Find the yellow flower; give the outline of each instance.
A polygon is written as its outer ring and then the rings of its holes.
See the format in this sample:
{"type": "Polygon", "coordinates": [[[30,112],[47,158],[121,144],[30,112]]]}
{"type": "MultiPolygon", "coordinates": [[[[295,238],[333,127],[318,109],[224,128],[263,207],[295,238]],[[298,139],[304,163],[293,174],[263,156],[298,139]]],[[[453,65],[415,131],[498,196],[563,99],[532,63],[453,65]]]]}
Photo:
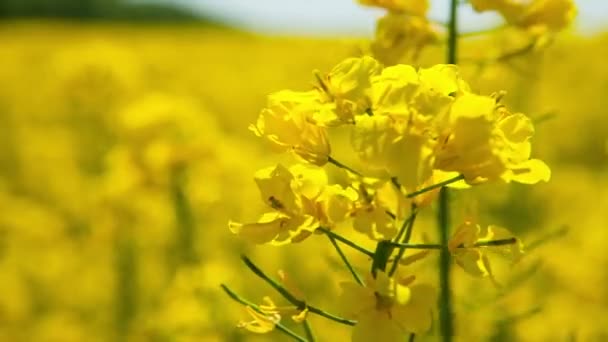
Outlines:
{"type": "Polygon", "coordinates": [[[468,221],[464,221],[456,230],[448,244],[448,248],[454,257],[457,264],[463,268],[465,272],[478,277],[488,277],[495,282],[487,252],[499,253],[515,262],[523,255],[523,244],[510,233],[507,229],[492,225],[483,228],[478,224],[468,221]],[[484,242],[492,241],[503,240],[507,243],[497,245],[484,245],[484,242]]]}
{"type": "Polygon", "coordinates": [[[318,226],[317,220],[311,216],[305,215],[291,217],[279,212],[270,212],[262,215],[256,223],[249,223],[245,224],[232,221],[229,222],[229,228],[232,232],[240,237],[253,243],[260,244],[268,243],[276,246],[299,242],[311,235],[318,226]]]}
{"type": "Polygon", "coordinates": [[[262,169],[255,173],[255,177],[262,199],[274,211],[263,214],[257,222],[246,224],[230,221],[228,226],[232,232],[249,241],[258,244],[269,243],[273,245],[280,245],[302,241],[313,233],[320,226],[331,228],[350,217],[357,197],[356,191],[349,189],[343,189],[340,185],[327,185],[327,176],[323,169],[309,165],[296,164],[288,169],[279,163],[277,166],[262,169]]]}
{"type": "Polygon", "coordinates": [[[412,333],[421,334],[426,332],[430,329],[432,322],[432,311],[436,304],[436,292],[434,288],[425,284],[418,284],[410,286],[415,277],[401,279],[389,278],[384,272],[378,272],[376,279],[368,279],[365,286],[350,282],[341,283],[342,293],[339,299],[339,303],[345,316],[357,320],[357,324],[354,328],[352,334],[352,341],[356,342],[371,341],[403,341],[407,334],[412,333]]]}
{"type": "Polygon", "coordinates": [[[316,198],[314,202],[311,201],[310,214],[318,219],[321,225],[324,227],[332,228],[351,217],[354,209],[354,204],[358,197],[356,191],[351,188],[344,189],[339,185],[332,185],[324,188],[322,193],[316,198]]]}
{"type": "Polygon", "coordinates": [[[379,115],[400,116],[408,119],[411,114],[410,102],[419,89],[419,78],[418,73],[414,67],[400,64],[400,65],[391,66],[383,69],[381,73],[372,78],[372,109],[374,115],[379,115]]]}
{"type": "Polygon", "coordinates": [[[543,33],[546,31],[559,31],[569,26],[576,15],[576,8],[572,0],[534,0],[525,2],[514,0],[470,0],[475,10],[480,11],[494,10],[500,12],[508,23],[531,31],[534,33],[543,33]]]}
{"type": "Polygon", "coordinates": [[[434,142],[423,130],[416,127],[415,119],[406,117],[396,118],[378,115],[372,116],[362,116],[357,118],[355,127],[352,132],[352,144],[355,151],[364,162],[372,169],[382,170],[398,179],[408,192],[414,191],[432,175],[433,147],[434,142]]]}
{"type": "Polygon", "coordinates": [[[547,182],[550,177],[550,172],[548,168],[542,161],[533,159],[529,160],[531,148],[529,141],[534,131],[532,123],[524,114],[512,114],[502,107],[497,105],[495,99],[491,97],[469,94],[465,94],[454,101],[447,119],[440,124],[442,132],[439,137],[436,153],[435,168],[445,171],[456,171],[462,173],[469,184],[493,180],[516,181],[529,184],[537,183],[542,180],[547,182]]]}
{"type": "Polygon", "coordinates": [[[358,58],[349,58],[343,61],[334,67],[327,76],[324,85],[331,100],[333,100],[337,106],[336,111],[338,116],[342,122],[352,122],[354,116],[364,114],[371,106],[370,94],[371,90],[371,78],[381,72],[381,66],[375,59],[368,56],[358,58]]]}
{"type": "Polygon", "coordinates": [[[438,35],[436,31],[431,24],[426,18],[393,12],[389,12],[385,16],[378,20],[374,40],[370,46],[374,56],[384,63],[390,65],[395,64],[404,57],[414,59],[417,57],[422,48],[436,40],[438,35]]]}
{"type": "Polygon", "coordinates": [[[353,227],[356,231],[366,234],[371,240],[380,240],[391,239],[398,232],[392,215],[395,215],[398,219],[402,219],[405,215],[405,211],[409,208],[402,193],[397,190],[389,181],[383,181],[375,179],[365,179],[362,181],[357,181],[353,182],[353,186],[359,189],[359,199],[354,205],[354,209],[351,215],[353,218],[353,227]]]}
{"type": "Polygon", "coordinates": [[[253,319],[250,321],[241,321],[237,326],[252,332],[262,334],[271,332],[281,320],[284,315],[290,315],[293,321],[297,323],[301,323],[307,318],[308,308],[299,311],[296,307],[290,306],[279,307],[268,297],[264,297],[262,301],[265,303],[258,306],[259,310],[254,309],[253,307],[247,306],[245,307],[247,314],[253,319]]]}
{"type": "MultiPolygon", "coordinates": [[[[301,192],[305,183],[300,176],[297,180],[291,171],[279,164],[274,167],[265,168],[257,171],[254,178],[258,186],[263,202],[276,211],[263,214],[256,223],[245,224],[229,221],[229,227],[231,231],[245,239],[257,244],[268,243],[279,245],[301,241],[310,235],[319,225],[319,221],[304,211],[303,204],[307,199],[301,192]]],[[[294,168],[300,171],[301,168],[294,168]]]]}
{"type": "Polygon", "coordinates": [[[429,8],[429,4],[427,0],[359,0],[359,3],[369,6],[381,7],[394,12],[404,12],[404,13],[416,16],[424,16],[429,8]]]}
{"type": "Polygon", "coordinates": [[[509,21],[517,16],[521,12],[524,7],[524,3],[519,0],[469,0],[470,3],[476,11],[481,12],[491,10],[498,11],[509,21]]]}
{"type": "Polygon", "coordinates": [[[414,106],[421,115],[432,117],[445,115],[453,101],[455,97],[469,91],[469,86],[459,75],[459,70],[457,66],[448,64],[440,64],[427,68],[423,68],[419,70],[419,76],[421,87],[414,101],[414,106]]]}
{"type": "Polygon", "coordinates": [[[251,332],[261,334],[268,333],[274,330],[275,326],[281,322],[281,314],[276,310],[276,306],[272,300],[268,297],[264,297],[263,300],[266,305],[260,305],[260,312],[249,306],[244,307],[247,313],[251,318],[251,321],[240,321],[237,326],[251,332]]]}
{"type": "Polygon", "coordinates": [[[313,116],[324,108],[316,91],[306,92],[297,92],[285,90],[269,95],[267,108],[262,110],[255,125],[251,125],[250,129],[258,136],[264,138],[282,151],[290,150],[306,161],[319,166],[323,165],[327,162],[330,150],[326,129],[315,124],[313,116]]]}
{"type": "Polygon", "coordinates": [[[538,30],[560,31],[570,25],[576,15],[576,8],[572,0],[537,0],[528,6],[520,19],[518,20],[517,25],[538,30]]]}
{"type": "Polygon", "coordinates": [[[302,202],[300,196],[296,194],[297,188],[296,180],[293,174],[287,168],[280,164],[274,167],[270,167],[259,170],[255,174],[254,179],[258,187],[263,200],[267,205],[276,210],[289,215],[293,215],[299,213],[302,207],[302,202]]]}

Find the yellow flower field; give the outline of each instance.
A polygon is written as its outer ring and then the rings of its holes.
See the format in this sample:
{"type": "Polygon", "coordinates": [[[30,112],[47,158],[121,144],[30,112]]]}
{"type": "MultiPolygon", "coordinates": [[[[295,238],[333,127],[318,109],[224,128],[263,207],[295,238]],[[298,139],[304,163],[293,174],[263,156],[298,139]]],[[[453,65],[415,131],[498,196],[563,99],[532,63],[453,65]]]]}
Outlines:
{"type": "MultiPolygon", "coordinates": [[[[244,228],[268,210],[257,189],[261,181],[275,182],[270,169],[264,176],[257,171],[277,164],[292,165],[295,157],[280,151],[291,148],[290,133],[278,142],[269,136],[272,105],[263,123],[257,117],[267,105],[267,95],[281,90],[308,91],[323,77],[347,57],[360,57],[368,49],[366,40],[275,37],[188,25],[142,25],[31,21],[0,22],[0,311],[0,341],[286,341],[290,339],[276,330],[262,336],[236,327],[252,320],[253,315],[223,292],[220,283],[257,304],[267,295],[284,319],[302,312],[282,308],[289,304],[247,268],[240,256],[245,254],[275,279],[281,269],[286,286],[328,312],[340,312],[341,289],[353,289],[352,277],[325,236],[308,232],[305,240],[285,246],[260,246],[241,236],[244,228]]],[[[518,37],[504,36],[501,44],[486,38],[462,41],[460,73],[477,95],[459,97],[458,106],[477,106],[495,92],[505,90],[502,100],[513,113],[526,113],[534,124],[531,158],[541,160],[551,168],[551,180],[531,187],[516,183],[487,183],[454,193],[451,211],[454,230],[460,222],[471,220],[482,230],[493,224],[507,228],[521,239],[525,252],[514,265],[501,255],[491,255],[493,279],[470,276],[467,268],[452,267],[455,330],[457,341],[602,341],[608,338],[608,254],[605,250],[608,239],[608,124],[605,95],[608,90],[608,35],[583,38],[565,32],[545,47],[504,61],[497,57],[505,45],[518,44],[518,37]]],[[[452,163],[449,154],[463,147],[470,151],[470,133],[463,128],[464,142],[446,145],[438,169],[461,172],[468,181],[502,176],[511,165],[489,174],[452,163]]],[[[310,323],[320,341],[348,341],[350,328],[310,314],[310,323]]],[[[361,166],[353,150],[347,147],[350,137],[339,129],[332,134],[331,156],[348,165],[361,166]]],[[[324,165],[330,153],[319,144],[320,134],[318,125],[310,129],[309,149],[293,151],[311,164],[324,165]]],[[[422,263],[410,266],[417,271],[416,283],[438,283],[433,267],[440,253],[431,252],[422,263]]],[[[443,62],[443,50],[435,44],[417,56],[416,65],[426,69],[443,62]]],[[[338,226],[335,231],[373,252],[369,233],[338,226]]],[[[434,204],[421,208],[416,225],[434,226],[434,204]]],[[[372,298],[387,286],[379,276],[364,288],[372,298]]],[[[412,233],[417,241],[439,241],[432,229],[412,233]]],[[[324,166],[330,179],[345,179],[345,171],[334,165],[324,166]]],[[[418,340],[438,340],[437,319],[418,340]]],[[[345,248],[346,255],[358,265],[369,263],[369,258],[345,248]]],[[[283,324],[303,334],[300,324],[287,318],[283,324]]],[[[365,153],[364,146],[356,152],[370,159],[381,157],[365,153]]],[[[427,287],[413,285],[412,298],[427,287]]],[[[292,177],[296,169],[273,170],[292,177]]],[[[279,219],[291,208],[275,208],[279,219]]],[[[427,322],[410,325],[417,334],[427,322]]],[[[284,94],[275,101],[298,101],[284,94]]],[[[473,246],[481,237],[460,241],[473,246]]],[[[385,160],[388,171],[401,169],[385,160]]],[[[405,285],[386,282],[396,291],[405,285]]],[[[332,211],[324,224],[332,224],[332,211]]]]}

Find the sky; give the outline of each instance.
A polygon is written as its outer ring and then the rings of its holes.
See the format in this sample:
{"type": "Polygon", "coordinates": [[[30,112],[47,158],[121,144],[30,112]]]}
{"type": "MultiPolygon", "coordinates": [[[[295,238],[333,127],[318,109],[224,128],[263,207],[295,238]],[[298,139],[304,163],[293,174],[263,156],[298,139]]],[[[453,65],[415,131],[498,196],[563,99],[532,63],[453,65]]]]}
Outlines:
{"type": "MultiPolygon", "coordinates": [[[[373,33],[376,19],[384,14],[383,10],[361,6],[354,0],[197,0],[138,0],[142,2],[158,2],[173,3],[220,19],[236,26],[256,32],[272,34],[369,36],[373,33]]],[[[608,0],[575,0],[578,10],[578,15],[575,25],[575,30],[580,33],[591,34],[601,31],[608,31],[608,0]]],[[[479,14],[474,12],[469,5],[464,5],[460,12],[461,31],[471,31],[491,27],[500,23],[500,17],[492,13],[479,14]]],[[[431,0],[430,17],[437,20],[446,21],[447,17],[447,9],[449,0],[431,0]]]]}

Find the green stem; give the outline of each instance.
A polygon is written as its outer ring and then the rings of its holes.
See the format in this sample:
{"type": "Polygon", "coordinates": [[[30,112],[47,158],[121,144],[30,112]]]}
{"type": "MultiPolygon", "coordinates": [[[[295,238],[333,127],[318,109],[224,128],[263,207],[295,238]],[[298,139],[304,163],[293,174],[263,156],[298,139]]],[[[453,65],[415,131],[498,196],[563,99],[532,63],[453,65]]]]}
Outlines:
{"type": "Polygon", "coordinates": [[[529,253],[534,250],[540,247],[548,242],[561,238],[568,234],[569,228],[568,226],[563,226],[557,230],[553,231],[542,237],[526,245],[526,252],[529,253]]]}
{"type": "Polygon", "coordinates": [[[318,227],[317,230],[322,232],[338,241],[339,241],[352,248],[366,255],[371,258],[373,258],[374,254],[374,253],[341,236],[333,232],[328,229],[323,227],[318,227]]]}
{"type": "Polygon", "coordinates": [[[364,286],[363,282],[360,277],[354,269],[341,249],[333,236],[328,234],[327,236],[344,263],[358,284],[364,286]]]}
{"type": "MultiPolygon", "coordinates": [[[[405,243],[400,243],[389,241],[385,243],[393,247],[405,249],[405,248],[416,249],[432,249],[434,250],[447,249],[447,245],[422,243],[417,244],[405,243]]],[[[488,247],[501,246],[513,244],[517,242],[517,238],[506,238],[508,239],[503,239],[483,241],[476,242],[473,246],[467,247],[460,245],[455,248],[469,248],[488,247]]]]}
{"type": "Polygon", "coordinates": [[[115,303],[117,331],[119,335],[117,341],[125,341],[132,326],[138,310],[139,285],[137,280],[139,271],[137,256],[137,251],[135,241],[131,236],[126,237],[120,237],[116,243],[115,259],[116,275],[115,303]]]}
{"type": "MultiPolygon", "coordinates": [[[[411,208],[412,212],[408,218],[403,222],[401,227],[398,233],[393,240],[393,242],[403,242],[405,243],[409,242],[409,237],[407,237],[402,241],[404,235],[408,232],[408,228],[410,224],[411,221],[415,219],[417,212],[415,212],[416,207],[414,203],[411,208]]],[[[407,233],[410,234],[412,233],[407,233]]]]}
{"type": "Polygon", "coordinates": [[[194,244],[196,236],[195,217],[186,192],[185,193],[186,175],[186,169],[181,166],[173,170],[171,177],[171,193],[176,223],[176,240],[174,246],[174,254],[176,263],[175,267],[185,264],[196,262],[198,259],[194,244]]]}
{"type": "Polygon", "coordinates": [[[532,121],[535,126],[537,125],[556,118],[558,114],[556,111],[553,111],[546,113],[538,116],[538,117],[532,119],[532,121]]]}
{"type": "Polygon", "coordinates": [[[304,328],[307,339],[310,342],[315,342],[316,340],[314,333],[312,329],[308,320],[304,320],[303,323],[304,328]]]}
{"type": "Polygon", "coordinates": [[[437,189],[464,179],[464,175],[459,175],[457,176],[452,178],[436,184],[434,184],[425,188],[415,191],[406,195],[405,194],[406,198],[412,198],[427,192],[437,189]]]}
{"type": "MultiPolygon", "coordinates": [[[[450,274],[450,269],[451,263],[449,250],[446,248],[440,248],[439,269],[440,294],[439,303],[439,325],[443,342],[451,342],[454,334],[453,324],[451,295],[450,274]]],[[[458,46],[458,18],[457,14],[459,2],[458,0],[450,0],[450,6],[448,32],[448,47],[446,59],[447,64],[457,64],[458,46]]],[[[441,246],[447,246],[449,238],[450,215],[449,208],[449,194],[447,189],[442,187],[439,194],[439,203],[437,219],[441,246]]]]}
{"type": "Polygon", "coordinates": [[[458,0],[450,0],[450,9],[448,27],[448,39],[447,64],[457,64],[457,55],[458,33],[457,13],[458,9],[458,0]]]}
{"type": "Polygon", "coordinates": [[[358,176],[363,177],[363,175],[357,171],[343,164],[332,157],[330,156],[328,156],[328,163],[332,164],[338,167],[346,170],[358,176]]]}
{"type": "Polygon", "coordinates": [[[346,319],[329,313],[325,311],[315,307],[309,305],[307,306],[309,311],[309,312],[314,313],[318,315],[339,323],[346,325],[352,326],[356,325],[356,321],[346,319]]]}
{"type": "Polygon", "coordinates": [[[242,255],[241,258],[242,260],[251,271],[270,285],[286,299],[290,302],[295,305],[300,309],[306,308],[302,301],[301,301],[293,295],[279,283],[265,274],[265,273],[246,256],[242,255]]]}
{"type": "MultiPolygon", "coordinates": [[[[414,224],[417,214],[417,210],[415,205],[412,205],[412,213],[408,219],[404,221],[400,232],[394,242],[408,243],[411,238],[413,228],[414,224]],[[406,234],[405,235],[402,240],[402,235],[406,234]]],[[[395,275],[394,274],[398,268],[399,262],[405,253],[406,248],[400,248],[396,257],[393,263],[389,272],[389,276],[395,275]]]]}
{"type": "Polygon", "coordinates": [[[251,271],[270,285],[286,299],[300,310],[308,309],[308,311],[342,324],[353,326],[356,324],[356,321],[349,320],[329,313],[323,310],[308,304],[304,301],[298,299],[286,289],[276,281],[269,277],[246,256],[242,255],[241,258],[246,265],[251,271]]]}
{"type": "MultiPolygon", "coordinates": [[[[439,269],[440,267],[440,296],[439,300],[440,306],[440,331],[444,342],[451,342],[453,337],[452,306],[451,296],[450,275],[450,268],[451,264],[450,257],[450,251],[446,248],[440,248],[439,269]]],[[[440,237],[441,246],[447,246],[449,238],[448,232],[449,228],[449,196],[446,188],[442,188],[439,197],[439,206],[437,219],[440,237]]]]}
{"type": "MultiPolygon", "coordinates": [[[[261,314],[265,314],[259,307],[259,306],[241,297],[234,292],[225,285],[220,283],[221,288],[227,293],[227,295],[237,302],[243,305],[251,307],[252,309],[261,314]]],[[[275,326],[278,330],[293,338],[297,341],[303,342],[314,341],[314,340],[307,339],[300,336],[296,333],[291,330],[280,323],[276,323],[275,326]]]]}

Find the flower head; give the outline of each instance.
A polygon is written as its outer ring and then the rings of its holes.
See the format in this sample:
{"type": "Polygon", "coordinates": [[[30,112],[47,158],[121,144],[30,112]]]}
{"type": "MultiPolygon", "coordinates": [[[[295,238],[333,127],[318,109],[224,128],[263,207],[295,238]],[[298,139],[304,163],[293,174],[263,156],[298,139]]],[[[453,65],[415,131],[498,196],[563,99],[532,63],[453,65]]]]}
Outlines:
{"type": "Polygon", "coordinates": [[[457,229],[448,243],[448,248],[454,257],[458,265],[462,267],[469,274],[480,277],[488,277],[494,281],[488,252],[499,253],[515,262],[523,255],[523,244],[517,239],[507,229],[492,225],[486,227],[482,227],[478,224],[471,221],[464,221],[457,229]]]}
{"type": "Polygon", "coordinates": [[[387,64],[395,64],[404,57],[415,59],[418,55],[422,48],[435,41],[438,37],[438,33],[427,19],[421,16],[414,16],[393,12],[388,12],[385,16],[378,20],[374,40],[371,45],[371,49],[375,57],[387,64]]]}
{"type": "Polygon", "coordinates": [[[547,182],[550,177],[550,170],[541,160],[529,159],[531,150],[530,139],[534,132],[532,121],[522,114],[512,114],[503,107],[497,104],[495,99],[491,97],[472,94],[465,94],[454,101],[446,121],[442,123],[442,132],[437,146],[435,168],[445,171],[456,171],[461,173],[469,183],[473,183],[501,179],[508,182],[515,181],[529,184],[533,184],[542,180],[547,182]]]}
{"type": "Polygon", "coordinates": [[[341,283],[342,291],[339,301],[342,310],[346,316],[357,320],[357,324],[352,333],[352,342],[377,340],[382,341],[402,341],[405,334],[412,333],[420,334],[426,332],[430,329],[432,321],[432,311],[436,304],[437,295],[434,288],[425,284],[419,284],[411,285],[414,280],[414,276],[398,279],[391,277],[382,272],[378,272],[376,279],[370,278],[364,286],[351,282],[341,283]]]}
{"type": "Polygon", "coordinates": [[[258,136],[264,138],[281,151],[290,150],[306,161],[319,166],[327,162],[330,151],[330,147],[325,128],[315,124],[313,117],[324,108],[319,95],[316,91],[305,92],[282,91],[269,95],[267,107],[261,112],[255,125],[251,125],[250,129],[258,136]]]}
{"type": "Polygon", "coordinates": [[[310,165],[297,164],[289,168],[279,164],[275,166],[262,169],[255,173],[255,177],[262,199],[272,211],[261,215],[257,222],[246,224],[230,221],[228,226],[232,232],[251,242],[259,244],[268,243],[275,245],[281,245],[301,241],[308,237],[320,226],[331,228],[350,217],[354,201],[358,199],[355,191],[342,188],[338,185],[328,185],[326,173],[321,169],[310,165]]]}
{"type": "Polygon", "coordinates": [[[569,26],[576,15],[576,8],[572,0],[533,0],[529,1],[507,0],[469,0],[476,11],[480,11],[494,10],[499,12],[509,24],[532,31],[534,33],[543,33],[547,31],[559,31],[569,26]]]}
{"type": "Polygon", "coordinates": [[[428,10],[429,4],[427,0],[359,0],[359,4],[360,3],[364,5],[384,8],[393,12],[400,12],[415,16],[424,16],[428,10]]]}

